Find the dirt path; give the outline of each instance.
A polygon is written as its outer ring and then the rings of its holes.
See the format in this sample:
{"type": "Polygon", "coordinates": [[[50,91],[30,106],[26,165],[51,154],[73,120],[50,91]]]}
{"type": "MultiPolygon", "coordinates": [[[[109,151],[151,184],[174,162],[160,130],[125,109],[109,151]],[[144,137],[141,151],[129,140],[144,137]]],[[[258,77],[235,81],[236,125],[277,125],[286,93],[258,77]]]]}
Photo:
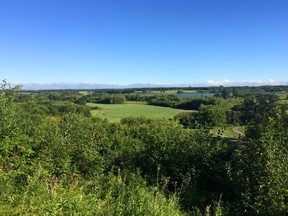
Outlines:
{"type": "Polygon", "coordinates": [[[236,133],[241,136],[242,136],[246,135],[244,133],[240,131],[240,126],[238,126],[231,129],[236,133]]]}

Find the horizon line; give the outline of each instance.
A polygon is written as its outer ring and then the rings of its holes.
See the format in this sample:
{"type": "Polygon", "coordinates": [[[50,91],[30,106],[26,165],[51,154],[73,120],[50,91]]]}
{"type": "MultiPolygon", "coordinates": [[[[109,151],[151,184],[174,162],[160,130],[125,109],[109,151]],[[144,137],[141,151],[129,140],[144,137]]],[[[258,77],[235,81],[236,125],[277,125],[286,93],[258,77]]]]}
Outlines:
{"type": "Polygon", "coordinates": [[[246,87],[261,86],[275,86],[288,85],[288,81],[282,80],[271,80],[273,79],[265,80],[251,80],[233,81],[227,79],[223,80],[209,80],[205,82],[199,83],[177,83],[179,84],[155,83],[151,82],[145,83],[118,84],[104,84],[93,82],[55,82],[45,83],[41,82],[21,83],[12,83],[11,86],[21,86],[22,90],[56,90],[73,89],[77,90],[100,89],[115,89],[138,88],[170,88],[193,87],[197,88],[206,87],[216,87],[220,86],[227,87],[241,87],[248,86],[246,87]]]}

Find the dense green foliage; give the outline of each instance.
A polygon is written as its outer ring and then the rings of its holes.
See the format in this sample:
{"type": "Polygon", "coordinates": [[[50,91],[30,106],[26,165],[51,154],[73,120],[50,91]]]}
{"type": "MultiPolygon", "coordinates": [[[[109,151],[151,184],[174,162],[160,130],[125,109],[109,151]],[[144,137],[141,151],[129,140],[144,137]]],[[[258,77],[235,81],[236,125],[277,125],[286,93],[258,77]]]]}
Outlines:
{"type": "Polygon", "coordinates": [[[70,94],[65,100],[56,93],[38,96],[28,94],[24,96],[4,83],[0,92],[0,214],[5,215],[234,215],[286,215],[288,206],[288,172],[287,167],[288,119],[286,110],[272,97],[253,97],[242,100],[216,99],[214,104],[201,104],[197,114],[186,113],[197,120],[199,126],[192,130],[184,128],[178,121],[159,119],[155,120],[143,117],[122,119],[120,123],[110,123],[106,120],[92,117],[79,110],[73,108],[66,112],[51,112],[49,104],[86,107],[76,103],[82,96],[70,94]],[[232,144],[224,139],[212,136],[207,129],[215,125],[226,124],[228,112],[237,112],[240,123],[245,116],[246,136],[244,142],[239,146],[232,144]],[[252,116],[249,110],[253,110],[252,116]]]}
{"type": "Polygon", "coordinates": [[[126,99],[124,95],[120,94],[100,94],[96,93],[87,96],[86,99],[89,102],[95,103],[110,104],[121,104],[125,103],[126,99]]]}

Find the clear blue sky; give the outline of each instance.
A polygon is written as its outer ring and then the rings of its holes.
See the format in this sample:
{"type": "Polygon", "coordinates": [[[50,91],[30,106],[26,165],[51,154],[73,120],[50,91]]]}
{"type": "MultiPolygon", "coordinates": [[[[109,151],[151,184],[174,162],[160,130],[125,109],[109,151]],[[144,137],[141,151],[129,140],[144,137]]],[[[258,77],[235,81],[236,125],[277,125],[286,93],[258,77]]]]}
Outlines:
{"type": "Polygon", "coordinates": [[[65,82],[88,82],[114,84],[151,83],[175,84],[180,83],[202,83],[208,80],[222,80],[227,79],[235,81],[246,80],[288,80],[288,0],[283,0],[0,0],[0,78],[13,83],[27,83],[38,82],[42,83],[65,82]]]}

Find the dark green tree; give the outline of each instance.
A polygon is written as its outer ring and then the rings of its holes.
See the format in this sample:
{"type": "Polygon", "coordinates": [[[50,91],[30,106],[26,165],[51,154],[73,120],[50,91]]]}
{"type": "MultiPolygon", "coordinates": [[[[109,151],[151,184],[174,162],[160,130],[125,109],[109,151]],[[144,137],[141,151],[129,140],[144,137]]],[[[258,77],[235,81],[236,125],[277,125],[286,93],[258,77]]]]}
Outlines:
{"type": "Polygon", "coordinates": [[[288,137],[288,120],[287,113],[278,108],[279,109],[274,109],[273,115],[267,118],[266,121],[260,123],[250,124],[246,136],[247,142],[244,148],[236,152],[235,162],[236,167],[232,176],[232,181],[235,185],[235,189],[236,193],[235,198],[235,210],[240,215],[246,214],[249,215],[284,215],[288,213],[287,209],[288,205],[288,165],[288,153],[287,149],[288,137]]]}

